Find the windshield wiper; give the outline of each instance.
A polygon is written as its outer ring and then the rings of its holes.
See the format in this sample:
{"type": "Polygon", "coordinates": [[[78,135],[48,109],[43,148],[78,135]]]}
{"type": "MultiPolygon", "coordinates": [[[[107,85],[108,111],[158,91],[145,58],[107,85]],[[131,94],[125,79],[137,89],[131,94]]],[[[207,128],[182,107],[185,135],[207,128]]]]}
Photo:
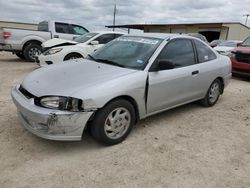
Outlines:
{"type": "Polygon", "coordinates": [[[125,67],[125,66],[113,61],[106,59],[96,59],[97,63],[98,62],[104,63],[117,66],[121,67],[125,67]]]}

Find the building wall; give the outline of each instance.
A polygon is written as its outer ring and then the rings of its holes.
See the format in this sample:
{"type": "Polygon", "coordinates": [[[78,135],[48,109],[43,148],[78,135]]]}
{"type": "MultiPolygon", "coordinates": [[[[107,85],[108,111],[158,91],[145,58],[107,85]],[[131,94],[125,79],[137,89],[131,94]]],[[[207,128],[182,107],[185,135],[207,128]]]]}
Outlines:
{"type": "Polygon", "coordinates": [[[250,36],[250,30],[249,28],[237,23],[219,24],[214,23],[216,24],[203,24],[183,25],[172,25],[160,26],[154,27],[156,26],[150,26],[150,25],[144,28],[144,32],[152,32],[171,33],[197,33],[203,31],[209,31],[220,32],[220,36],[219,39],[228,40],[243,40],[247,37],[250,36]]]}
{"type": "Polygon", "coordinates": [[[250,37],[250,30],[249,28],[244,26],[245,25],[237,24],[223,24],[223,26],[225,26],[229,28],[228,35],[228,40],[242,40],[242,41],[248,37],[249,35],[250,37]]]}
{"type": "Polygon", "coordinates": [[[4,27],[15,28],[24,29],[28,29],[37,30],[37,24],[23,23],[18,22],[14,22],[0,21],[0,27],[4,27]]]}

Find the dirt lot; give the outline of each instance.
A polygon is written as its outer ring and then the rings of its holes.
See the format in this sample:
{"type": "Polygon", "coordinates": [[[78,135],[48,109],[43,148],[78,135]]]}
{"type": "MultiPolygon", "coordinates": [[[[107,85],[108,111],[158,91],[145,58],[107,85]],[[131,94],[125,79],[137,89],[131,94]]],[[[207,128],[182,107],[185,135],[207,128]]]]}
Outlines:
{"type": "Polygon", "coordinates": [[[195,103],[183,106],[179,108],[165,112],[142,121],[136,126],[126,141],[118,145],[110,147],[104,147],[95,142],[87,132],[82,142],[58,142],[45,140],[37,137],[26,131],[21,125],[10,96],[11,87],[22,80],[25,75],[35,69],[38,65],[23,62],[13,55],[6,53],[0,52],[0,163],[0,187],[107,187],[191,187],[229,187],[246,188],[250,186],[250,80],[233,79],[216,106],[209,108],[204,108],[195,103]]]}

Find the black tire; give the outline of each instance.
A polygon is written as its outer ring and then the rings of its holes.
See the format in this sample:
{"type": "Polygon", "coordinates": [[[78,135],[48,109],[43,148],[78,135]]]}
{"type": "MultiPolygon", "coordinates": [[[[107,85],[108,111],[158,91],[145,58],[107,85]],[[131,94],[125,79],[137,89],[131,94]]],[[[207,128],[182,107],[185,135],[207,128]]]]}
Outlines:
{"type": "Polygon", "coordinates": [[[91,132],[94,138],[102,144],[107,145],[114,145],[119,143],[123,141],[129,134],[132,129],[132,128],[135,123],[135,110],[133,106],[129,101],[123,99],[119,99],[110,102],[104,107],[97,112],[93,121],[91,125],[91,132]],[[115,126],[116,130],[120,128],[124,126],[124,129],[125,130],[119,130],[123,132],[118,138],[111,138],[112,131],[106,130],[107,125],[106,125],[109,120],[110,125],[111,124],[109,119],[108,116],[110,115],[112,116],[114,112],[116,117],[117,110],[121,110],[121,112],[123,108],[125,113],[129,112],[128,118],[126,119],[130,119],[129,123],[125,123],[126,125],[126,129],[124,125],[120,125],[122,124],[121,118],[119,116],[119,121],[117,118],[113,118],[113,125],[109,126],[111,127],[115,126]],[[109,136],[107,135],[110,134],[109,136]]]}
{"type": "Polygon", "coordinates": [[[215,79],[217,80],[214,80],[212,84],[210,86],[206,94],[205,98],[200,101],[200,102],[203,106],[210,107],[214,105],[215,105],[219,98],[221,94],[222,89],[223,91],[223,86],[220,80],[219,79],[215,79]],[[212,91],[215,86],[218,86],[218,89],[215,90],[218,90],[214,93],[216,93],[212,99],[211,95],[212,91]]]}
{"type": "Polygon", "coordinates": [[[36,44],[30,44],[28,45],[27,45],[24,49],[23,53],[26,60],[30,62],[35,62],[35,56],[41,54],[42,50],[42,47],[40,45],[36,44]]]}
{"type": "Polygon", "coordinates": [[[25,58],[22,52],[18,52],[17,54],[16,52],[16,56],[23,60],[25,59],[25,58]]]}
{"type": "Polygon", "coordinates": [[[83,58],[83,56],[77,53],[73,53],[69,54],[64,57],[64,61],[74,59],[83,58]]]}

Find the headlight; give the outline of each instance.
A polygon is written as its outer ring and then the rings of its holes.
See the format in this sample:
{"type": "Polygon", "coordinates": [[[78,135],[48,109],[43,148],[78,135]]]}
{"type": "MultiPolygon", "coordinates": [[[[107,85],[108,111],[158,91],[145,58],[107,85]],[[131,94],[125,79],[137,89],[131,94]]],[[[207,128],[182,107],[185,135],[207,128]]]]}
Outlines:
{"type": "Polygon", "coordinates": [[[36,104],[43,107],[48,108],[60,110],[65,110],[77,112],[78,111],[82,111],[83,109],[83,103],[81,99],[78,99],[70,97],[54,96],[49,96],[47,97],[42,97],[36,100],[36,104]]]}
{"type": "Polygon", "coordinates": [[[235,58],[235,53],[233,52],[229,52],[227,56],[230,58],[235,58]]]}
{"type": "Polygon", "coordinates": [[[63,48],[54,48],[50,49],[44,52],[43,54],[46,55],[52,55],[57,53],[61,51],[62,51],[63,48]]]}

